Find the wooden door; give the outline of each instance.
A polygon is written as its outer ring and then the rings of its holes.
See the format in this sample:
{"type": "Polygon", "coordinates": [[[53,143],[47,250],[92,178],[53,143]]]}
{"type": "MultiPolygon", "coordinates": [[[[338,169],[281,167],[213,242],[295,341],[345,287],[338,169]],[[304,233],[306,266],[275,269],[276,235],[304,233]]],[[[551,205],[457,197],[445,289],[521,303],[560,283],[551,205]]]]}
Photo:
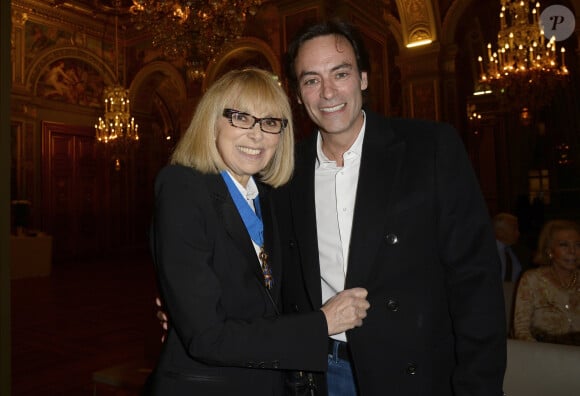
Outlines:
{"type": "Polygon", "coordinates": [[[56,262],[87,258],[97,254],[101,246],[99,224],[98,220],[102,210],[101,200],[103,191],[99,191],[103,178],[102,172],[98,166],[98,153],[92,128],[82,126],[78,127],[51,123],[43,123],[43,229],[53,236],[53,257],[56,262]]]}

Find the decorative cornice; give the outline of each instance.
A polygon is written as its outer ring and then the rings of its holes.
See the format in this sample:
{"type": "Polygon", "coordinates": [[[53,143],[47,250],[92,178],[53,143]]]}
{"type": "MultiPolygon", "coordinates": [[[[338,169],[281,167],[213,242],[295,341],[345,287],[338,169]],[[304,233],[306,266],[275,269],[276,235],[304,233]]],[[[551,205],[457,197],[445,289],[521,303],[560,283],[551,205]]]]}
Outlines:
{"type": "Polygon", "coordinates": [[[103,26],[107,23],[107,19],[97,14],[90,14],[82,17],[77,14],[59,7],[51,6],[44,2],[31,0],[12,0],[12,11],[19,13],[23,16],[24,20],[31,19],[37,19],[74,30],[80,30],[95,36],[102,36],[103,30],[103,26]]]}
{"type": "Polygon", "coordinates": [[[404,41],[406,45],[425,40],[435,41],[437,38],[437,28],[434,16],[433,6],[431,1],[417,0],[396,0],[401,20],[404,41]]]}

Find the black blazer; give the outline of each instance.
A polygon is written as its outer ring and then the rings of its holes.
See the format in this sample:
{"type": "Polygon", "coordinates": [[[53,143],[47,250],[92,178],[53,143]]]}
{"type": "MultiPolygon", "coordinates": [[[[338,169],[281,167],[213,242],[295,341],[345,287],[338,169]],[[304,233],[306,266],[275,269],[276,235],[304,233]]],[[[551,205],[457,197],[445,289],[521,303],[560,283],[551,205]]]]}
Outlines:
{"type": "MultiPolygon", "coordinates": [[[[506,329],[499,260],[489,217],[470,163],[457,132],[448,125],[423,121],[388,119],[367,111],[367,117],[353,221],[345,288],[362,287],[368,288],[371,307],[362,327],[346,332],[361,396],[387,395],[424,396],[501,396],[506,359],[506,329]]],[[[285,310],[305,313],[321,306],[321,292],[314,195],[314,173],[316,157],[316,133],[298,148],[295,174],[292,182],[276,196],[289,210],[281,219],[285,253],[283,296],[285,310]]]]}
{"type": "Polygon", "coordinates": [[[267,189],[263,186],[259,186],[264,225],[265,247],[269,254],[275,282],[270,298],[264,285],[261,270],[253,245],[224,182],[220,175],[204,175],[188,167],[173,165],[164,168],[159,174],[155,183],[156,204],[151,233],[151,248],[156,268],[160,290],[170,321],[170,329],[157,365],[149,381],[150,393],[156,395],[230,395],[234,394],[277,395],[282,393],[281,374],[283,369],[303,369],[321,371],[327,369],[326,350],[327,329],[323,313],[317,310],[305,315],[276,316],[276,308],[280,300],[281,265],[279,239],[275,232],[276,222],[267,189]]]}

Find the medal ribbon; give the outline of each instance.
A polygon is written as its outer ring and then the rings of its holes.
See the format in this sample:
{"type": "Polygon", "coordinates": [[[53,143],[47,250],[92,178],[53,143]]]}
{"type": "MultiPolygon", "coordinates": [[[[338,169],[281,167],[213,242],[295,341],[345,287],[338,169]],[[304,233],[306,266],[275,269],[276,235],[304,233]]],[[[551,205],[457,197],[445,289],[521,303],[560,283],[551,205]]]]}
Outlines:
{"type": "Polygon", "coordinates": [[[225,171],[221,171],[221,175],[225,182],[231,196],[238,211],[251,238],[260,248],[259,258],[261,263],[262,271],[266,287],[271,288],[273,281],[271,269],[267,261],[267,254],[264,250],[263,226],[259,196],[254,199],[255,213],[252,209],[247,201],[242,195],[229,174],[225,171]]]}

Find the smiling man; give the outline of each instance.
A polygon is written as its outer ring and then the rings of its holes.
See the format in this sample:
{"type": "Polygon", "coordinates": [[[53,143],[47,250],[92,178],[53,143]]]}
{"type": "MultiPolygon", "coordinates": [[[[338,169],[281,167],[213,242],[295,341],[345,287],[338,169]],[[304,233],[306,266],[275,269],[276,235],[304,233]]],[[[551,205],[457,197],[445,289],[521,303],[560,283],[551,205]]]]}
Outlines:
{"type": "Polygon", "coordinates": [[[316,132],[297,147],[296,169],[291,183],[280,191],[282,245],[286,245],[283,286],[285,309],[290,312],[308,312],[316,309],[342,290],[357,286],[367,288],[371,307],[362,327],[332,336],[328,341],[328,374],[318,385],[324,395],[327,383],[329,396],[355,395],[480,396],[501,396],[506,354],[505,316],[499,264],[490,220],[470,163],[456,131],[449,125],[427,121],[390,119],[363,109],[363,93],[368,87],[368,60],[357,32],[345,23],[333,21],[307,27],[290,43],[287,60],[287,75],[299,101],[318,128],[316,132]]]}

